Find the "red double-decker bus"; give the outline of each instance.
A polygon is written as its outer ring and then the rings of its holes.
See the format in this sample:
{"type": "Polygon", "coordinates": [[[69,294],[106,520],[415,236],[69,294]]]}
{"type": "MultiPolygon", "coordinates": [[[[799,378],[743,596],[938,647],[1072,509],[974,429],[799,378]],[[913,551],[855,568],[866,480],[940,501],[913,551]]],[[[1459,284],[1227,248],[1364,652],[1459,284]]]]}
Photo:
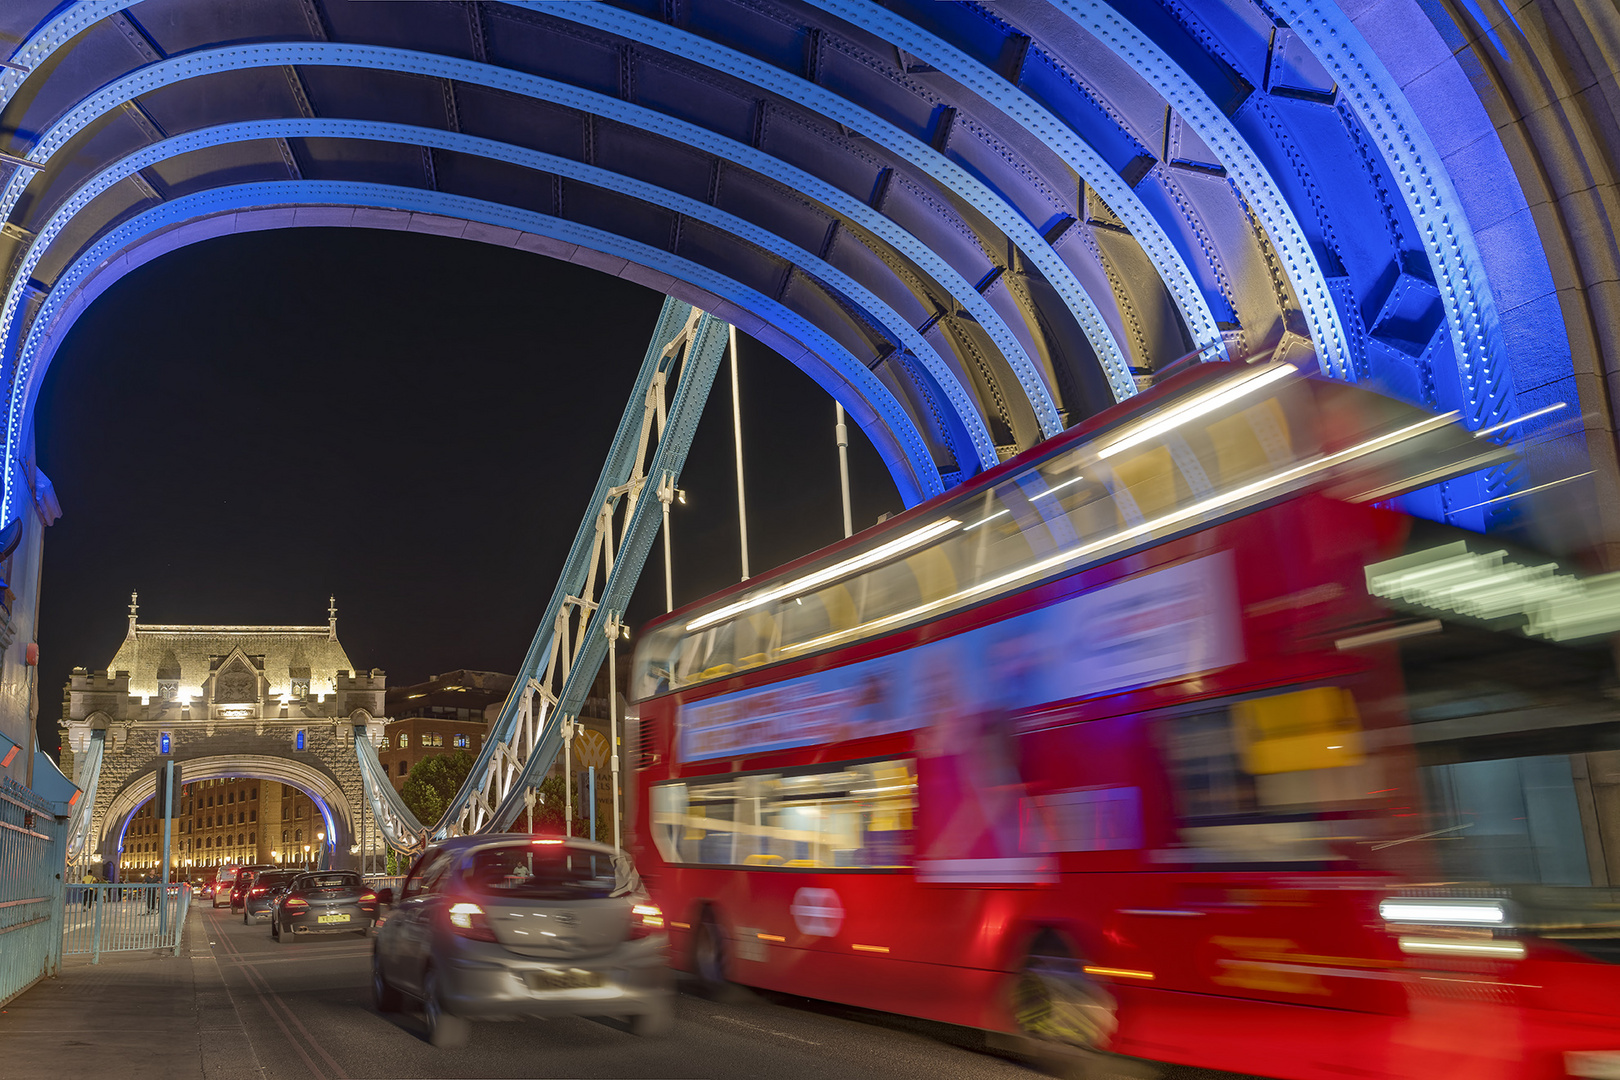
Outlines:
{"type": "Polygon", "coordinates": [[[1613,966],[1554,937],[1554,923],[1601,935],[1605,916],[1570,853],[1597,824],[1539,812],[1540,892],[1492,887],[1490,868],[1518,851],[1436,818],[1437,784],[1465,816],[1483,777],[1473,729],[1414,732],[1407,682],[1454,683],[1455,658],[1422,645],[1462,618],[1418,585],[1466,540],[1428,535],[1415,549],[1413,520],[1374,503],[1503,460],[1503,450],[1451,423],[1351,386],[1303,377],[1287,364],[1210,365],[1187,372],[944,495],[849,540],[682,610],[646,628],[638,647],[631,690],[639,708],[633,829],[639,863],[669,921],[675,964],[714,985],[728,981],[1003,1033],[1031,1045],[1121,1054],[1278,1077],[1556,1077],[1620,1048],[1613,966]]]}

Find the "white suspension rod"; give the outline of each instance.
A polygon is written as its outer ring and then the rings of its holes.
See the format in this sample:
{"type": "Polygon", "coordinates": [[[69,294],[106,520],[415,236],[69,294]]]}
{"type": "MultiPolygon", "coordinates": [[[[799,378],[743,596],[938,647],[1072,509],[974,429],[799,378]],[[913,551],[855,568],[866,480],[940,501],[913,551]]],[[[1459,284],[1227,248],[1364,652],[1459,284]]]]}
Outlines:
{"type": "Polygon", "coordinates": [[[731,362],[731,381],[732,387],[737,484],[742,580],[750,578],[748,552],[748,540],[745,497],[744,470],[738,366],[738,331],[733,324],[729,329],[729,346],[731,362]]]}

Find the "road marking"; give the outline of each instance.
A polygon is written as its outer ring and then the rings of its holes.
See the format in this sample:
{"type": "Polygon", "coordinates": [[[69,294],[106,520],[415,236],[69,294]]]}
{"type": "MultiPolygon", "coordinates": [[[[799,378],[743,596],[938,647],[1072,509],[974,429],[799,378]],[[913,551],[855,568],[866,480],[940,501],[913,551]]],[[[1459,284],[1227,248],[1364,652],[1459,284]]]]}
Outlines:
{"type": "MultiPolygon", "coordinates": [[[[284,1001],[254,969],[249,961],[236,965],[251,985],[255,984],[260,1000],[318,1080],[326,1080],[325,1076],[318,1068],[272,1006],[272,1000],[303,1035],[309,1046],[313,1049],[326,1061],[337,1080],[348,1080],[347,1074],[313,1036],[284,1001]]],[[[220,935],[226,947],[238,960],[246,961],[246,957],[228,936],[220,935]]]]}
{"type": "Polygon", "coordinates": [[[730,1016],[716,1015],[713,1019],[735,1024],[761,1033],[775,1036],[810,1045],[818,1046],[823,1045],[819,1042],[772,1029],[765,1028],[730,1016]]]}

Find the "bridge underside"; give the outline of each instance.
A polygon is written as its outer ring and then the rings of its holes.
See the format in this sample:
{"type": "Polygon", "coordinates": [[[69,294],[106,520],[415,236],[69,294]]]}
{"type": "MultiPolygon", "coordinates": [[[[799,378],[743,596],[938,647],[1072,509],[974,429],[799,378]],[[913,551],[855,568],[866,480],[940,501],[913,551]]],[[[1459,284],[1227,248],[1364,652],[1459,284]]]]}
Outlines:
{"type": "MultiPolygon", "coordinates": [[[[1078,0],[940,4],[927,0],[619,0],[605,3],[343,3],[336,0],[17,0],[0,8],[0,40],[11,61],[0,77],[0,246],[6,272],[0,330],[6,401],[3,519],[25,524],[8,576],[23,613],[33,610],[42,527],[53,513],[48,484],[33,465],[32,406],[45,371],[76,319],[118,275],[178,246],[238,230],[306,226],[378,227],[448,234],[570,260],[694,302],[773,347],[841,400],[883,455],[906,502],[915,503],[1117,401],[1188,353],[1239,360],[1279,353],[1483,427],[1530,416],[1514,433],[1536,437],[1521,466],[1460,480],[1419,500],[1419,511],[1481,529],[1512,520],[1518,491],[1591,469],[1609,536],[1618,492],[1609,372],[1620,369],[1620,263],[1611,232],[1615,118],[1603,44],[1620,29],[1613,7],[1555,0],[1521,9],[1401,0],[1176,0],[1128,5],[1078,0]]],[[[22,616],[13,650],[32,639],[31,616],[22,616]]]]}

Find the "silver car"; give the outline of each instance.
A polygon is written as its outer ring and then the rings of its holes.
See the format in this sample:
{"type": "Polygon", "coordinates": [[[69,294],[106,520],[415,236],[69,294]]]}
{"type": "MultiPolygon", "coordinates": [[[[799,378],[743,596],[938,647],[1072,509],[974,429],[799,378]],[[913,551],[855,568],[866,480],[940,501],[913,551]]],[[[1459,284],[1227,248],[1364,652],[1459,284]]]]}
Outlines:
{"type": "Polygon", "coordinates": [[[645,893],[627,855],[602,843],[508,834],[452,838],[426,851],[415,864],[395,897],[384,889],[378,899],[393,906],[375,934],[372,983],[378,1009],[398,1012],[406,994],[422,1001],[431,1042],[438,1047],[464,1043],[473,1018],[584,1015],[626,1018],[637,1035],[662,1035],[673,1026],[674,978],[666,963],[667,939],[662,914],[645,893]]]}

